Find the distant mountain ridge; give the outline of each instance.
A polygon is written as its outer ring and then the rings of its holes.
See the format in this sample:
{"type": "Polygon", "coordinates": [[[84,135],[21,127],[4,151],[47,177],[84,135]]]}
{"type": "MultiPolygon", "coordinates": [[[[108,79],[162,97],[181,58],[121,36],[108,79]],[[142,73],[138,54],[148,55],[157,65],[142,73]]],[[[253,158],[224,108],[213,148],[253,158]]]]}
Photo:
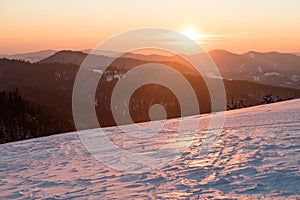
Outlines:
{"type": "MultiPolygon", "coordinates": [[[[214,50],[209,52],[209,54],[217,66],[222,76],[222,78],[230,80],[245,80],[258,83],[300,89],[300,56],[294,55],[294,54],[274,52],[261,53],[252,51],[242,54],[235,54],[225,50],[214,50]]],[[[45,59],[40,61],[40,63],[72,63],[78,65],[82,63],[88,54],[77,51],[60,51],[45,59]]],[[[145,62],[155,62],[165,64],[172,62],[181,62],[174,56],[147,55],[127,53],[129,54],[124,54],[123,58],[119,62],[119,66],[126,65],[129,63],[123,59],[134,59],[141,64],[145,62]]],[[[90,55],[99,60],[99,63],[107,61],[108,57],[101,55],[90,55]]],[[[195,61],[200,60],[203,55],[189,55],[188,58],[195,61]]],[[[183,65],[186,63],[180,63],[183,65]]],[[[207,76],[211,76],[208,73],[207,76]]]]}
{"type": "MultiPolygon", "coordinates": [[[[242,54],[236,54],[225,50],[217,49],[208,52],[211,57],[216,64],[222,76],[222,78],[230,80],[245,80],[258,83],[300,89],[300,56],[292,53],[266,52],[264,53],[252,51],[242,54]]],[[[106,63],[109,57],[111,58],[121,54],[121,52],[85,49],[86,50],[78,51],[64,50],[56,52],[52,50],[48,50],[25,54],[20,54],[5,56],[10,59],[19,59],[32,62],[47,63],[63,63],[65,64],[70,63],[80,65],[89,53],[92,54],[93,59],[97,59],[99,63],[106,63]]],[[[152,55],[147,55],[131,53],[124,54],[119,62],[120,66],[126,65],[127,61],[129,61],[124,59],[134,59],[141,64],[148,62],[166,63],[175,62],[181,62],[174,56],[152,55]]],[[[185,57],[195,61],[200,60],[202,55],[190,55],[185,57]]]]}
{"type": "Polygon", "coordinates": [[[216,50],[214,51],[208,52],[218,67],[221,73],[223,78],[227,79],[238,80],[245,80],[264,84],[280,86],[288,87],[293,88],[300,88],[300,57],[293,54],[273,52],[266,53],[262,53],[251,51],[247,53],[241,55],[222,50],[216,50]]]}
{"type": "Polygon", "coordinates": [[[296,53],[293,54],[295,55],[300,56],[300,52],[296,52],[296,53]]]}
{"type": "MultiPolygon", "coordinates": [[[[73,125],[72,104],[72,96],[75,79],[80,65],[69,62],[81,62],[88,55],[81,52],[61,51],[37,63],[31,63],[18,60],[0,59],[0,90],[11,91],[17,87],[22,97],[36,105],[40,106],[50,114],[60,119],[64,119],[73,125]],[[77,60],[72,57],[73,55],[77,60]]],[[[224,79],[224,83],[227,101],[229,109],[233,109],[261,104],[261,98],[267,96],[267,102],[272,102],[296,98],[300,98],[300,89],[293,89],[284,87],[272,86],[251,81],[241,80],[228,80],[224,79]]],[[[141,60],[129,58],[123,58],[116,61],[112,67],[105,71],[96,70],[92,68],[87,68],[87,73],[91,78],[82,82],[84,87],[88,88],[91,80],[95,77],[99,77],[99,72],[103,75],[100,79],[94,100],[88,102],[95,107],[97,113],[101,113],[101,117],[99,117],[99,123],[104,126],[114,126],[115,124],[111,110],[111,100],[110,96],[116,83],[130,68],[150,61],[141,60]]],[[[152,103],[162,104],[166,107],[168,118],[178,117],[180,113],[176,102],[176,97],[165,89],[151,85],[136,91],[130,101],[130,111],[136,123],[149,120],[149,109],[152,103]]],[[[197,74],[190,73],[192,69],[187,69],[185,65],[175,62],[164,63],[171,66],[182,74],[189,81],[198,97],[201,109],[201,113],[211,113],[210,98],[205,84],[197,74]]],[[[83,124],[83,128],[92,128],[95,126],[88,124],[83,124]]],[[[79,99],[83,101],[87,98],[85,95],[79,95],[79,99]]],[[[96,59],[106,59],[109,57],[101,56],[95,56],[96,59]]],[[[243,59],[233,54],[232,56],[238,61],[243,59]]],[[[208,77],[209,81],[212,82],[217,78],[208,77]]],[[[164,73],[164,77],[173,78],[164,73]]],[[[227,53],[223,52],[223,53],[227,59],[227,53]]],[[[152,73],[160,73],[162,72],[156,71],[152,73]]],[[[192,115],[200,113],[192,113],[192,115]]]]}
{"type": "Polygon", "coordinates": [[[58,51],[52,50],[41,50],[41,51],[25,53],[14,54],[10,55],[0,55],[0,58],[4,58],[13,59],[23,60],[31,62],[37,62],[50,56],[57,52],[58,51]]]}
{"type": "Polygon", "coordinates": [[[80,51],[73,51],[67,50],[64,50],[57,52],[54,54],[39,61],[39,63],[59,63],[66,64],[70,63],[74,64],[79,65],[81,64],[88,54],[84,53],[80,51]]]}
{"type": "MultiPolygon", "coordinates": [[[[17,59],[24,60],[26,61],[31,60],[35,62],[45,59],[50,56],[58,52],[81,52],[85,54],[89,54],[105,56],[110,57],[115,57],[121,53],[123,52],[110,51],[108,50],[86,49],[82,50],[44,50],[33,52],[24,53],[8,54],[2,54],[1,53],[0,58],[17,59]]],[[[246,53],[238,54],[232,53],[229,51],[221,49],[216,49],[208,52],[210,54],[225,54],[240,55],[238,56],[245,55],[249,55],[254,54],[259,55],[267,55],[267,54],[271,55],[278,54],[295,55],[300,57],[300,52],[290,53],[282,53],[274,51],[272,52],[263,52],[249,51],[246,53]]],[[[146,55],[130,53],[131,54],[127,54],[127,57],[130,57],[137,56],[134,58],[143,59],[147,57],[156,56],[161,58],[165,58],[167,56],[151,55],[146,55]]]]}

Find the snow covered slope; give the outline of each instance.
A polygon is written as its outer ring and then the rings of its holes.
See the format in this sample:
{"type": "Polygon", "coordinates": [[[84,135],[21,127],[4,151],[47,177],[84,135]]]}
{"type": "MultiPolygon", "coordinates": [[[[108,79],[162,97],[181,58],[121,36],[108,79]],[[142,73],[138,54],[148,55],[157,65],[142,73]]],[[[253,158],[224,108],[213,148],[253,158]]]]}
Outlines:
{"type": "MultiPolygon", "coordinates": [[[[77,133],[70,133],[6,144],[0,145],[0,199],[31,198],[68,199],[85,199],[89,198],[108,199],[152,199],[188,199],[211,198],[215,199],[230,198],[244,198],[253,199],[262,197],[295,199],[300,197],[300,103],[300,99],[290,101],[230,111],[226,112],[226,120],[224,129],[214,146],[209,152],[208,156],[204,158],[199,157],[202,141],[201,137],[204,130],[199,129],[199,135],[191,147],[176,161],[160,170],[141,174],[130,174],[122,172],[118,172],[106,167],[91,156],[82,144],[77,133]]],[[[213,115],[203,115],[204,122],[209,118],[213,115]]],[[[187,120],[197,120],[198,116],[192,116],[187,120]]]]}

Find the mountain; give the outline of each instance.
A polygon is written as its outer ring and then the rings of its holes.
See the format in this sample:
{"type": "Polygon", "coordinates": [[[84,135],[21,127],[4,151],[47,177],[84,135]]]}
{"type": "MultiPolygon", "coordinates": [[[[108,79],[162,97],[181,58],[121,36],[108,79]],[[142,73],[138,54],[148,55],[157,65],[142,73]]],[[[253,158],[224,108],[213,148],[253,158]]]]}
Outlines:
{"type": "Polygon", "coordinates": [[[294,55],[300,56],[300,52],[297,52],[293,54],[296,54],[294,55]]]}
{"type": "MultiPolygon", "coordinates": [[[[74,64],[80,66],[85,59],[88,55],[87,53],[84,53],[80,51],[63,50],[58,52],[44,59],[39,61],[38,63],[43,64],[53,64],[57,63],[62,64],[74,64]]],[[[92,62],[96,65],[95,66],[91,65],[90,67],[92,68],[99,69],[99,66],[103,66],[107,65],[103,63],[108,63],[109,59],[110,61],[109,57],[101,55],[94,55],[90,54],[90,59],[94,61],[92,62]]]]}
{"type": "Polygon", "coordinates": [[[218,67],[221,73],[223,78],[233,80],[245,80],[270,85],[281,86],[300,89],[300,57],[292,54],[273,52],[266,53],[250,52],[241,55],[235,54],[222,50],[217,50],[209,52],[209,54],[212,58],[218,67]]]}
{"type": "MultiPolygon", "coordinates": [[[[196,131],[191,128],[185,130],[185,134],[196,134],[191,144],[182,155],[160,169],[155,169],[140,174],[132,169],[138,161],[142,165],[135,168],[140,170],[156,162],[150,159],[136,159],[139,154],[146,155],[155,154],[154,158],[163,159],[156,151],[169,140],[154,140],[160,136],[156,135],[150,139],[137,140],[140,138],[133,138],[128,145],[121,146],[117,144],[118,135],[124,135],[117,127],[107,128],[105,133],[116,135],[110,140],[117,149],[108,151],[105,145],[95,145],[100,151],[92,153],[87,150],[87,144],[96,144],[101,142],[101,134],[97,135],[99,129],[68,133],[0,145],[0,176],[3,184],[0,184],[0,199],[7,199],[103,199],[211,199],[216,196],[220,199],[298,199],[300,190],[299,179],[299,154],[300,100],[282,102],[226,112],[225,124],[221,133],[212,141],[212,145],[207,149],[205,145],[206,141],[214,137],[213,132],[208,132],[205,125],[214,117],[218,117],[218,113],[201,116],[195,116],[183,118],[187,123],[194,122],[201,123],[196,131]],[[119,167],[115,170],[105,161],[94,159],[102,155],[111,158],[112,163],[117,163],[119,167]],[[121,171],[126,167],[134,171],[129,173],[121,171]],[[90,135],[84,143],[80,138],[85,135],[90,135]],[[127,151],[135,156],[125,157],[127,151]],[[205,149],[208,154],[202,154],[205,149]],[[116,151],[123,148],[123,151],[116,151]]],[[[173,119],[166,122],[171,128],[161,131],[162,135],[173,138],[181,119],[173,119]]],[[[188,141],[173,140],[174,144],[164,151],[176,152],[176,147],[188,141]]],[[[127,130],[134,130],[135,126],[129,125],[127,130]]]]}
{"type": "Polygon", "coordinates": [[[81,64],[86,57],[87,55],[88,54],[78,51],[63,50],[58,52],[46,58],[39,61],[39,63],[58,63],[67,64],[72,63],[77,65],[81,65],[81,64]]]}
{"type": "Polygon", "coordinates": [[[120,55],[124,58],[136,59],[141,60],[148,60],[162,62],[170,61],[170,57],[156,54],[146,54],[138,53],[126,52],[128,53],[122,52],[110,51],[104,50],[100,50],[96,49],[94,50],[90,49],[86,49],[81,51],[84,53],[100,56],[112,57],[116,57],[120,55]]]}
{"type": "MultiPolygon", "coordinates": [[[[223,78],[230,80],[244,80],[269,85],[279,86],[300,89],[300,57],[293,54],[273,52],[266,53],[262,53],[251,51],[244,54],[236,54],[223,50],[214,50],[209,52],[209,54],[217,66],[223,78]]],[[[164,64],[169,64],[173,65],[176,63],[182,65],[186,65],[186,61],[182,62],[178,55],[173,56],[153,55],[147,55],[128,53],[123,55],[121,59],[118,59],[118,66],[128,67],[128,63],[134,62],[142,64],[145,63],[154,62],[164,64]]],[[[41,63],[72,63],[80,65],[86,57],[88,55],[80,52],[68,51],[61,51],[41,61],[41,63]]],[[[94,60],[97,61],[100,65],[107,62],[108,58],[107,56],[99,55],[92,55],[94,60]]],[[[190,59],[197,62],[201,61],[203,54],[196,55],[186,56],[190,59]]],[[[205,75],[214,78],[220,78],[222,77],[214,77],[210,74],[215,74],[213,72],[205,75]]],[[[105,55],[114,55],[110,51],[109,53],[105,53],[105,55]]],[[[98,53],[105,52],[103,51],[99,51],[98,53]]]]}
{"type": "Polygon", "coordinates": [[[105,50],[91,49],[85,49],[80,51],[86,54],[98,55],[110,57],[116,57],[119,53],[120,55],[120,52],[112,51],[105,50]]]}
{"type": "Polygon", "coordinates": [[[0,58],[5,58],[12,59],[23,60],[31,62],[37,62],[48,57],[52,55],[57,51],[54,50],[44,50],[40,51],[27,53],[16,54],[10,55],[0,55],[0,58]]]}
{"type": "MultiPolygon", "coordinates": [[[[296,77],[299,72],[298,57],[288,54],[282,54],[274,52],[266,53],[249,52],[242,55],[235,54],[222,50],[216,50],[209,53],[221,71],[226,92],[227,109],[234,109],[291,99],[300,98],[300,91],[296,77]],[[287,76],[294,76],[293,83],[287,85],[291,88],[282,87],[287,76]],[[285,61],[289,65],[285,68],[281,67],[285,61]],[[255,80],[251,79],[253,75],[260,77],[255,80]],[[291,70],[296,70],[292,75],[291,70]],[[278,62],[278,66],[273,64],[278,62]]],[[[73,125],[72,96],[75,78],[80,66],[88,54],[82,52],[66,51],[60,51],[38,62],[32,63],[18,60],[0,59],[0,91],[5,90],[9,92],[17,88],[23,98],[38,106],[55,118],[64,119],[73,125]]],[[[106,66],[110,58],[106,56],[90,55],[94,63],[85,63],[89,66],[84,69],[89,78],[82,83],[87,90],[91,81],[101,75],[95,95],[88,103],[95,107],[99,123],[103,126],[116,126],[111,107],[111,97],[115,86],[122,76],[134,67],[147,63],[156,62],[170,66],[178,71],[191,85],[194,90],[198,100],[201,114],[211,113],[211,102],[209,92],[203,78],[213,83],[219,79],[208,74],[204,77],[200,76],[178,56],[166,57],[161,61],[161,57],[142,55],[145,59],[130,58],[125,56],[115,59],[105,71],[100,67],[106,66]]],[[[149,110],[152,105],[157,104],[164,106],[168,118],[175,118],[181,116],[180,107],[175,95],[166,88],[155,84],[149,84],[138,89],[132,96],[129,103],[130,114],[134,122],[142,122],[150,120],[149,110]]],[[[166,77],[173,80],[172,75],[158,71],[153,71],[151,76],[166,77]]],[[[82,129],[95,128],[94,124],[82,124],[82,129]]],[[[83,94],[77,98],[81,101],[86,101],[87,96],[83,94]]],[[[188,115],[196,115],[200,113],[193,109],[188,115]]],[[[190,59],[199,59],[198,55],[193,55],[190,59]]],[[[131,123],[127,118],[121,124],[131,123]]],[[[123,113],[123,106],[118,112],[123,113]]]]}
{"type": "MultiPolygon", "coordinates": [[[[77,51],[65,50],[57,52],[54,54],[38,62],[43,63],[70,63],[78,65],[81,65],[85,58],[89,55],[91,59],[95,62],[100,63],[100,65],[103,63],[107,63],[108,59],[109,58],[113,58],[117,59],[117,57],[116,56],[120,54],[120,52],[106,51],[99,50],[95,50],[95,52],[91,53],[91,50],[88,49],[83,51],[77,51]]],[[[120,57],[122,58],[118,58],[120,64],[124,67],[124,63],[126,66],[126,63],[131,62],[136,62],[143,63],[151,61],[152,62],[169,62],[173,60],[169,57],[157,55],[147,55],[131,53],[125,53],[120,57]]]]}
{"type": "MultiPolygon", "coordinates": [[[[69,61],[60,55],[75,55],[79,58],[83,58],[87,54],[70,52],[59,52],[49,58],[38,63],[30,63],[16,60],[0,59],[0,90],[5,90],[9,91],[17,87],[24,98],[44,107],[52,113],[61,118],[72,120],[72,95],[75,78],[79,68],[79,65],[67,62],[69,61]],[[57,62],[56,58],[63,59],[64,63],[57,62]]],[[[224,80],[224,83],[227,95],[227,102],[234,105],[236,101],[243,101],[243,106],[251,106],[260,104],[261,97],[265,95],[271,94],[274,100],[278,97],[282,100],[300,97],[300,90],[282,87],[266,85],[242,80],[224,80]]],[[[105,113],[103,118],[101,118],[103,126],[111,126],[115,124],[110,109],[110,99],[114,87],[122,75],[134,66],[146,63],[146,61],[124,58],[118,60],[109,68],[105,72],[101,72],[103,75],[100,80],[98,86],[102,90],[98,89],[94,100],[98,101],[96,108],[99,113],[105,113]]],[[[140,92],[136,93],[131,100],[135,103],[136,107],[132,107],[136,118],[136,122],[147,121],[149,118],[147,109],[151,103],[163,103],[169,111],[169,118],[178,116],[177,107],[173,96],[166,89],[157,87],[153,85],[146,88],[141,88],[140,92]],[[155,95],[158,93],[163,95],[155,95]]],[[[193,87],[201,104],[201,113],[205,113],[210,112],[210,99],[207,87],[201,77],[196,76],[182,65],[172,62],[168,64],[178,70],[190,83],[193,87]]],[[[87,71],[91,78],[95,77],[99,77],[99,71],[92,68],[87,71]]],[[[84,84],[89,85],[89,80],[86,80],[84,84]]],[[[173,77],[167,74],[163,75],[170,78],[173,77]]],[[[208,79],[212,81],[216,81],[213,77],[208,79]]],[[[156,74],[161,74],[161,72],[152,72],[156,74]]],[[[85,96],[80,97],[85,99],[85,96]]]]}

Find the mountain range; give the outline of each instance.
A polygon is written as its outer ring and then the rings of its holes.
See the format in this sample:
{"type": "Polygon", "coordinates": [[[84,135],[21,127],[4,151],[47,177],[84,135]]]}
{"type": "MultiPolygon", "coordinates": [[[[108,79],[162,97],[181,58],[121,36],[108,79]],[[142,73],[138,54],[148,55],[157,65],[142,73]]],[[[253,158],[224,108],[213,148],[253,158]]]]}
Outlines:
{"type": "MultiPolygon", "coordinates": [[[[300,56],[292,54],[275,52],[262,53],[251,51],[244,54],[236,54],[223,50],[214,50],[209,52],[209,54],[218,67],[223,79],[234,80],[244,80],[263,84],[293,88],[300,89],[300,56]]],[[[64,51],[60,51],[40,61],[42,63],[71,63],[80,65],[88,54],[82,52],[64,51]]],[[[158,55],[147,55],[127,53],[122,57],[144,61],[148,61],[162,63],[173,61],[178,62],[176,56],[170,57],[158,55]]],[[[106,56],[100,55],[95,55],[101,64],[101,61],[106,62],[108,53],[106,56]]],[[[188,58],[196,61],[201,59],[201,55],[189,55],[188,58]]]]}
{"type": "MultiPolygon", "coordinates": [[[[216,50],[208,52],[218,67],[222,77],[214,77],[209,74],[205,74],[206,78],[212,82],[223,78],[226,94],[228,109],[232,109],[245,107],[289,99],[300,98],[300,86],[299,82],[300,70],[300,57],[293,54],[287,54],[275,52],[266,53],[250,52],[240,55],[231,53],[224,50],[216,50]]],[[[75,78],[81,64],[88,54],[80,51],[62,50],[43,58],[39,57],[39,61],[31,62],[9,58],[4,58],[0,59],[0,91],[12,91],[17,88],[23,98],[38,106],[45,112],[58,119],[63,119],[70,123],[65,126],[73,127],[67,130],[76,130],[73,126],[72,103],[72,95],[75,78]]],[[[99,122],[102,126],[112,126],[116,125],[112,114],[110,98],[114,87],[122,75],[135,66],[154,62],[171,66],[181,73],[191,84],[197,96],[201,113],[207,113],[211,112],[211,104],[209,94],[206,86],[203,77],[195,75],[195,70],[191,68],[176,55],[171,57],[158,55],[146,55],[129,53],[115,60],[112,65],[105,72],[98,68],[89,68],[87,72],[91,78],[103,75],[99,82],[95,98],[91,103],[95,106],[97,113],[99,122]]],[[[167,109],[167,117],[171,118],[180,116],[180,109],[178,109],[178,103],[170,91],[156,85],[149,85],[134,93],[131,99],[130,109],[134,122],[141,122],[149,120],[149,109],[152,104],[161,104],[167,109]]],[[[108,52],[104,55],[92,55],[92,58],[100,63],[107,61],[113,52],[108,52]]],[[[190,55],[189,59],[197,59],[203,55],[190,55]]],[[[84,129],[93,128],[93,125],[87,124],[82,127],[84,129]]],[[[86,87],[89,87],[89,80],[86,81],[86,87]]],[[[85,97],[83,94],[80,98],[84,101],[85,97]]],[[[191,115],[200,114],[199,113],[188,113],[191,115]]],[[[157,75],[161,72],[153,72],[157,75]]],[[[165,77],[171,77],[166,74],[165,77]]],[[[124,124],[128,123],[124,120],[124,124]]]]}
{"type": "MultiPolygon", "coordinates": [[[[270,85],[280,86],[300,89],[300,58],[299,54],[272,52],[263,53],[251,51],[243,54],[235,54],[225,50],[214,50],[209,52],[209,54],[217,66],[222,76],[222,78],[230,80],[243,80],[270,85]]],[[[86,49],[81,51],[69,51],[65,50],[61,51],[47,50],[23,54],[5,55],[0,56],[10,59],[18,59],[32,62],[49,63],[72,63],[78,65],[80,65],[86,57],[92,50],[90,49],[86,49]]],[[[160,62],[177,61],[176,56],[148,55],[130,53],[126,53],[123,57],[144,61],[160,62]]],[[[115,57],[119,52],[100,50],[94,50],[93,54],[100,61],[106,61],[108,57],[115,57]]],[[[201,59],[201,55],[190,55],[186,57],[193,60],[201,59]]]]}
{"type": "Polygon", "coordinates": [[[27,53],[23,53],[7,55],[0,55],[0,58],[4,58],[13,59],[23,60],[31,62],[37,62],[50,56],[57,52],[58,51],[52,50],[41,50],[43,51],[31,52],[27,53]]]}

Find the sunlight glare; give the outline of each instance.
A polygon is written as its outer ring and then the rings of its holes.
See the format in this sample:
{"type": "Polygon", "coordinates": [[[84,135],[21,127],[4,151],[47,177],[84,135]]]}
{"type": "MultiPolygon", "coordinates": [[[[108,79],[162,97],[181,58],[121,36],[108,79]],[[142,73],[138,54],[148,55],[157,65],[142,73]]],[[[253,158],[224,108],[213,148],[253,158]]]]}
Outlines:
{"type": "Polygon", "coordinates": [[[186,30],[179,32],[182,34],[191,39],[196,41],[202,38],[202,36],[203,35],[199,34],[192,29],[186,29],[186,30]]]}

